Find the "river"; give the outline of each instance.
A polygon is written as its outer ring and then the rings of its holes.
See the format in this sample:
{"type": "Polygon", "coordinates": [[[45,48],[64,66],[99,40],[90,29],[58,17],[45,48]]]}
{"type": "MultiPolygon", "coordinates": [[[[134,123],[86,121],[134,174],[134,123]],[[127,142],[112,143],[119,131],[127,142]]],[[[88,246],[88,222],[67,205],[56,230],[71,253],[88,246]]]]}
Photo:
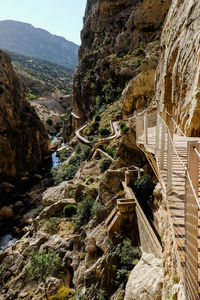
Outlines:
{"type": "MultiPolygon", "coordinates": [[[[11,233],[6,233],[5,235],[1,236],[0,237],[0,252],[4,251],[9,245],[14,244],[17,240],[17,238],[13,237],[11,233]]],[[[61,165],[61,162],[58,156],[57,155],[57,151],[53,152],[51,156],[52,156],[52,164],[51,169],[57,167],[61,165]]],[[[55,136],[53,136],[51,140],[51,144],[59,139],[55,136]]],[[[64,142],[60,145],[63,146],[64,146],[64,142]]]]}
{"type": "MultiPolygon", "coordinates": [[[[52,153],[52,168],[54,168],[60,166],[62,162],[60,160],[58,155],[57,157],[57,151],[56,151],[52,153]]],[[[51,140],[51,144],[52,143],[58,140],[57,136],[53,136],[51,140]]],[[[64,146],[64,142],[62,142],[61,145],[61,147],[64,146]]]]}

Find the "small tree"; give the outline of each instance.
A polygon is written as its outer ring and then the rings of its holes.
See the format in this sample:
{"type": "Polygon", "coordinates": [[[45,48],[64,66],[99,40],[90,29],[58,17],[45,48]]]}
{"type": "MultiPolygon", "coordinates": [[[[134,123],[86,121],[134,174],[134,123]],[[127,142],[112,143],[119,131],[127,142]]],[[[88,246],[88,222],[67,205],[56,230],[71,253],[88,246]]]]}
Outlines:
{"type": "Polygon", "coordinates": [[[102,137],[105,137],[111,134],[110,130],[104,127],[100,127],[102,128],[99,128],[99,132],[102,137]]]}
{"type": "Polygon", "coordinates": [[[51,118],[47,118],[46,123],[51,126],[52,124],[53,126],[53,122],[51,118]]]}
{"type": "Polygon", "coordinates": [[[94,201],[90,196],[86,196],[80,203],[78,203],[76,214],[73,216],[72,221],[72,222],[76,229],[80,229],[81,226],[88,223],[91,217],[91,211],[94,201]]]}
{"type": "Polygon", "coordinates": [[[61,270],[63,266],[60,256],[54,253],[50,250],[49,249],[47,253],[43,252],[39,253],[33,248],[30,254],[30,259],[29,264],[26,268],[26,271],[29,277],[34,280],[38,281],[41,279],[44,284],[45,293],[45,297],[48,299],[46,287],[46,279],[48,276],[57,274],[62,271],[61,270]]]}
{"type": "Polygon", "coordinates": [[[99,166],[100,172],[103,173],[109,168],[112,163],[112,160],[110,158],[106,158],[102,160],[99,166]]]}

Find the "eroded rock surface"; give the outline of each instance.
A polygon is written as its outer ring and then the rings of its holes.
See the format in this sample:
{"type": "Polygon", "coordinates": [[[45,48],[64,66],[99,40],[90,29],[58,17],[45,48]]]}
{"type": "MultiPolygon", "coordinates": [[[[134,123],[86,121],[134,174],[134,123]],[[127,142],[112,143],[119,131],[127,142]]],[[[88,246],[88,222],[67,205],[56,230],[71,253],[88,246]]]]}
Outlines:
{"type": "Polygon", "coordinates": [[[40,120],[35,111],[25,99],[25,89],[13,70],[10,57],[4,52],[0,50],[0,158],[1,156],[0,165],[0,175],[1,179],[4,178],[21,175],[32,169],[36,169],[41,162],[43,157],[48,153],[49,147],[48,137],[43,125],[40,120]]]}
{"type": "MultiPolygon", "coordinates": [[[[140,1],[136,0],[117,0],[115,1],[99,0],[87,2],[86,10],[84,20],[84,26],[81,34],[82,42],[79,52],[79,64],[74,77],[73,91],[74,99],[74,108],[75,114],[81,118],[73,121],[76,128],[82,122],[90,118],[98,107],[100,101],[102,106],[107,102],[105,90],[109,82],[109,87],[113,94],[112,97],[116,99],[119,97],[127,82],[140,73],[155,69],[157,65],[158,55],[155,55],[155,47],[152,46],[148,48],[148,44],[159,39],[161,34],[163,22],[172,0],[157,1],[147,0],[140,1]],[[149,52],[151,52],[151,57],[149,60],[149,52]]],[[[130,113],[134,109],[131,108],[130,113]]]]}
{"type": "Polygon", "coordinates": [[[153,254],[149,254],[143,253],[142,258],[130,274],[128,282],[126,288],[125,296],[124,300],[159,300],[163,298],[161,298],[162,290],[162,285],[164,273],[163,264],[162,259],[156,258],[153,254]]]}
{"type": "Polygon", "coordinates": [[[200,121],[199,117],[200,99],[199,87],[200,77],[200,65],[199,61],[200,45],[200,36],[199,32],[200,22],[200,2],[197,0],[187,1],[189,0],[179,1],[173,0],[167,17],[162,35],[161,44],[162,49],[160,62],[157,74],[157,99],[160,104],[164,104],[169,113],[175,115],[177,122],[188,136],[199,136],[200,132],[200,121]]]}

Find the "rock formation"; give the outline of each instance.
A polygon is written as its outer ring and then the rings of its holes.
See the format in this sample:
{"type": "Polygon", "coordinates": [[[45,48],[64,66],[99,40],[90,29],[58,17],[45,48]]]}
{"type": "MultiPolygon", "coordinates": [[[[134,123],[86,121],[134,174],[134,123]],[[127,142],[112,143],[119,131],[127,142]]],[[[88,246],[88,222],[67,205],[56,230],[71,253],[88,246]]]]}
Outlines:
{"type": "Polygon", "coordinates": [[[0,180],[10,177],[22,175],[32,169],[36,169],[41,162],[44,155],[48,153],[49,147],[48,137],[43,125],[34,110],[25,99],[25,89],[13,70],[10,57],[2,51],[0,51],[0,154],[1,158],[0,163],[0,180]]]}
{"type": "MultiPolygon", "coordinates": [[[[103,105],[110,100],[104,92],[109,81],[110,85],[110,91],[115,99],[120,97],[121,93],[127,82],[141,72],[144,72],[141,78],[136,79],[136,83],[142,80],[143,84],[148,81],[151,75],[150,81],[154,80],[153,71],[157,68],[158,50],[153,43],[149,48],[147,44],[160,39],[163,22],[171,2],[171,0],[157,1],[119,0],[115,1],[97,0],[87,2],[86,10],[83,29],[81,34],[82,42],[79,52],[79,64],[74,77],[74,84],[73,88],[74,98],[74,110],[76,115],[80,117],[82,122],[88,119],[94,114],[99,102],[103,105]],[[148,72],[147,76],[144,80],[145,72],[148,72]]],[[[142,94],[142,89],[137,97],[143,98],[142,103],[146,102],[147,98],[152,97],[151,84],[144,96],[142,94]]],[[[126,113],[131,113],[135,105],[133,103],[127,112],[127,104],[124,109],[126,113]]],[[[75,128],[78,122],[74,122],[75,128]]]]}
{"type": "Polygon", "coordinates": [[[166,107],[169,113],[173,113],[177,118],[177,122],[185,133],[190,136],[199,136],[200,132],[199,105],[200,101],[199,82],[200,62],[199,64],[200,42],[199,28],[200,24],[200,5],[199,1],[186,1],[188,0],[178,1],[173,0],[168,16],[167,16],[161,40],[161,49],[162,47],[160,62],[157,72],[156,97],[158,102],[166,107]]]}

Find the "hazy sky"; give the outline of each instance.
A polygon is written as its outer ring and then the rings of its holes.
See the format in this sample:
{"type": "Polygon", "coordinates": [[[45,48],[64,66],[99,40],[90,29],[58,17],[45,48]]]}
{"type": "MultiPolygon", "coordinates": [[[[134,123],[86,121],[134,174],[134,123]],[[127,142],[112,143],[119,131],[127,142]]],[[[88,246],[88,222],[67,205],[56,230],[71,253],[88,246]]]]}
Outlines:
{"type": "Polygon", "coordinates": [[[5,0],[1,1],[0,16],[0,20],[14,20],[21,21],[32,24],[33,26],[42,28],[54,34],[62,36],[71,41],[76,43],[80,45],[80,30],[82,29],[84,12],[86,4],[86,0],[5,0]]]}

